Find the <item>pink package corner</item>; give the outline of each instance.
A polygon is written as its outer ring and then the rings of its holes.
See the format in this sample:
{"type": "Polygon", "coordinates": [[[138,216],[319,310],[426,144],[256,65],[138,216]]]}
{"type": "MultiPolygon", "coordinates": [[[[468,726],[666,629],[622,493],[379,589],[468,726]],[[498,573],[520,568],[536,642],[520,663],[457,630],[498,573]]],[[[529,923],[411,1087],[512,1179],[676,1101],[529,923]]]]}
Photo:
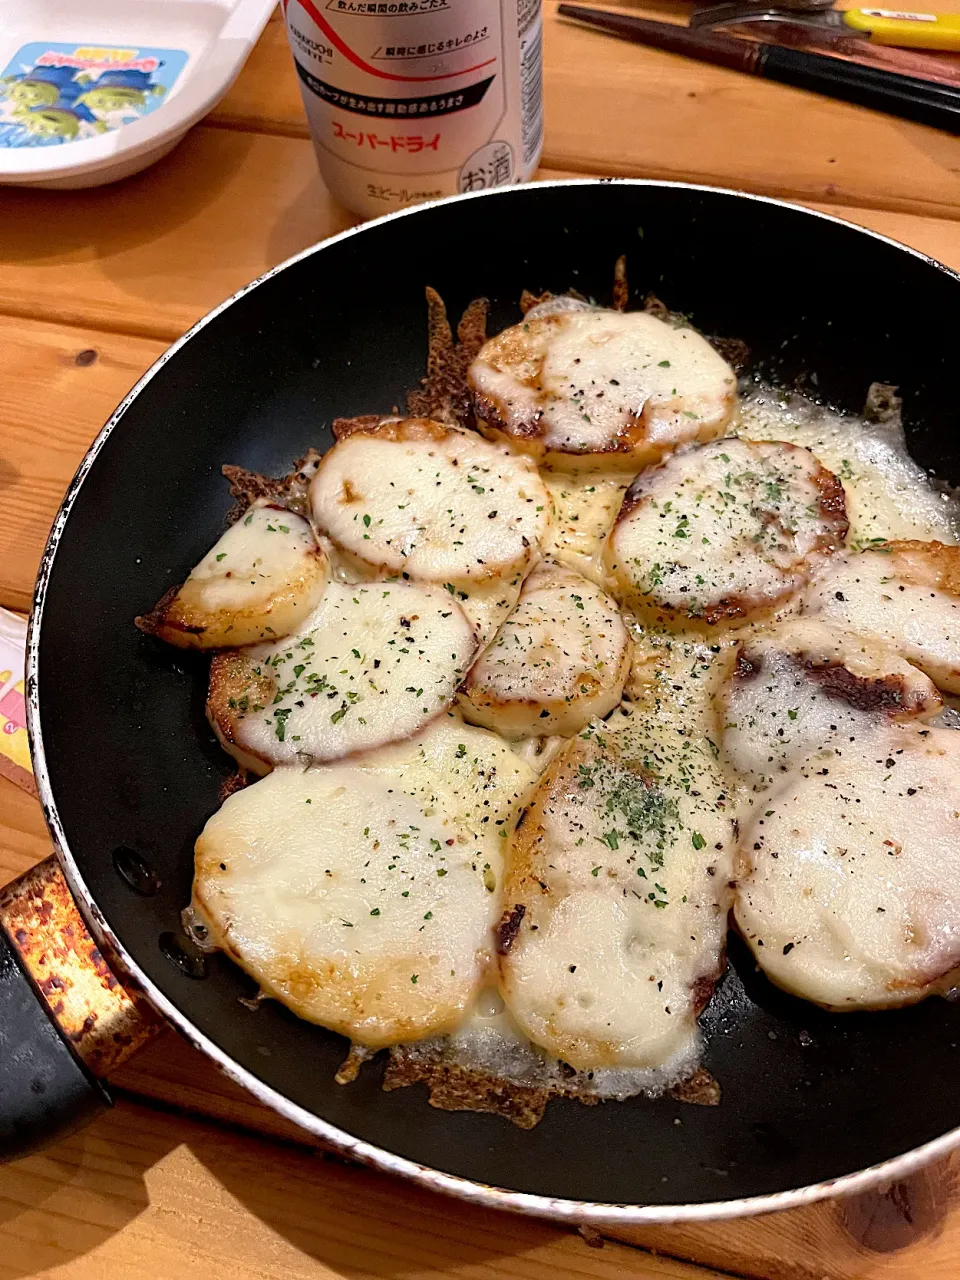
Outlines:
{"type": "Polygon", "coordinates": [[[26,724],[25,673],[26,620],[0,608],[0,773],[30,793],[36,794],[36,786],[32,770],[26,724]]]}

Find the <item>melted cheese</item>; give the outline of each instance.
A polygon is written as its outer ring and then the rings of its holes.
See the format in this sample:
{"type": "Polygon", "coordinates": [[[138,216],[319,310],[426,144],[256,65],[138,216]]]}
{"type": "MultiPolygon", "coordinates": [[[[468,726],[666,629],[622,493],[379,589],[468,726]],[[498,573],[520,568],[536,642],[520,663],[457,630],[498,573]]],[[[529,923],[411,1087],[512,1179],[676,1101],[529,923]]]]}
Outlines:
{"type": "Polygon", "coordinates": [[[287,635],[297,627],[322,598],[330,570],[327,554],[317,543],[309,523],[300,516],[261,500],[223,534],[176,592],[164,598],[151,615],[137,621],[143,629],[178,647],[208,649],[251,644],[263,640],[287,635]]]}
{"type": "Polygon", "coordinates": [[[697,1065],[701,1045],[695,1035],[680,1045],[674,1054],[656,1067],[596,1067],[579,1071],[532,1043],[523,1032],[494,988],[481,992],[463,1023],[448,1038],[425,1040],[404,1049],[405,1056],[431,1064],[441,1061],[454,1064],[478,1075],[481,1089],[487,1080],[555,1095],[591,1099],[620,1100],[642,1093],[655,1098],[690,1076],[697,1065]]]}
{"type": "Polygon", "coordinates": [[[720,441],[692,448],[641,474],[629,488],[606,550],[606,564],[619,592],[643,615],[670,625],[736,623],[766,615],[798,589],[814,569],[841,544],[846,531],[842,489],[808,450],[777,442],[754,442],[740,439],[720,441]]]}
{"type": "Polygon", "coordinates": [[[656,1067],[689,1050],[696,1037],[696,1017],[719,974],[726,927],[727,893],[733,826],[726,783],[709,746],[687,730],[639,709],[614,732],[595,724],[556,759],[543,778],[512,846],[505,897],[507,912],[521,913],[516,933],[501,963],[501,992],[514,1019],[535,1042],[577,1069],[656,1067]]]}
{"type": "Polygon", "coordinates": [[[857,418],[836,414],[799,396],[790,397],[759,386],[742,399],[735,431],[750,438],[784,440],[810,449],[822,464],[842,481],[847,498],[847,513],[850,523],[848,546],[856,550],[881,540],[899,538],[935,539],[951,544],[960,540],[957,504],[952,496],[936,488],[907,452],[901,427],[894,424],[871,424],[857,418]]]}
{"type": "Polygon", "coordinates": [[[479,650],[491,642],[499,629],[516,605],[523,582],[523,573],[517,573],[508,577],[495,579],[489,582],[477,584],[470,582],[457,584],[452,595],[473,626],[479,650]]]}
{"type": "Polygon", "coordinates": [[[420,419],[407,419],[349,435],[337,442],[324,457],[311,484],[311,504],[316,525],[362,569],[398,574],[433,583],[483,582],[522,572],[533,564],[550,521],[549,499],[533,463],[508,448],[487,442],[475,434],[420,419]]]}
{"type": "Polygon", "coordinates": [[[810,584],[803,596],[803,611],[848,629],[860,631],[887,643],[926,672],[942,689],[960,694],[960,548],[939,543],[895,542],[881,549],[868,549],[856,555],[839,557],[810,584]]]}
{"type": "Polygon", "coordinates": [[[544,545],[545,554],[603,586],[606,574],[602,564],[603,545],[615,519],[630,478],[621,471],[593,470],[572,473],[543,468],[542,478],[553,501],[554,518],[544,545]]]}
{"type": "Polygon", "coordinates": [[[305,770],[287,766],[231,797],[207,824],[197,843],[194,909],[214,944],[222,947],[272,995],[301,1015],[372,1047],[450,1031],[461,1021],[491,962],[491,928],[498,914],[503,845],[534,774],[495,735],[466,726],[455,717],[445,717],[416,740],[357,758],[355,762],[305,770]]]}
{"type": "Polygon", "coordinates": [[[630,665],[631,642],[615,602],[590,581],[569,569],[543,562],[526,580],[518,603],[489,647],[468,672],[460,698],[464,716],[511,739],[558,734],[569,736],[583,729],[590,720],[607,714],[619,703],[630,665]]]}
{"type": "MultiPolygon", "coordinates": [[[[413,738],[331,768],[277,771],[276,793],[314,800],[301,778],[326,799],[322,834],[307,829],[284,801],[243,823],[229,803],[213,821],[198,866],[198,903],[217,941],[294,1010],[370,1045],[421,1036],[425,1053],[441,1034],[449,1058],[517,1083],[558,1088],[579,1064],[578,1090],[613,1097],[653,1092],[691,1071],[698,1049],[695,1014],[721,964],[737,783],[720,746],[720,692],[735,659],[734,644],[636,626],[627,701],[584,741],[531,737],[512,751],[499,736],[464,725],[457,714],[445,714],[413,738]],[[365,917],[360,958],[343,964],[343,922],[389,889],[385,878],[371,880],[362,853],[336,825],[346,812],[348,827],[369,816],[408,824],[423,866],[452,839],[458,873],[434,878],[450,891],[443,921],[422,895],[434,886],[421,877],[386,932],[380,916],[365,917]],[[577,778],[556,786],[570,750],[588,753],[579,763],[597,772],[592,799],[637,775],[629,761],[659,762],[656,784],[672,803],[662,865],[653,866],[615,806],[583,804],[577,778]],[[509,1009],[490,997],[493,928],[502,908],[520,903],[529,910],[502,967],[509,1009]],[[522,849],[505,870],[503,856],[519,810],[541,770],[546,770],[534,809],[550,852],[522,849]],[[414,955],[455,960],[450,982],[435,963],[424,980],[409,962],[414,955]],[[654,900],[626,892],[625,872],[643,865],[654,900]],[[327,851],[338,886],[317,882],[317,848],[327,851]],[[438,922],[429,951],[422,933],[427,910],[438,922]],[[290,939],[307,966],[290,977],[290,939]],[[332,958],[338,978],[327,990],[318,977],[332,958]]],[[[759,960],[783,986],[826,1004],[894,1003],[931,990],[959,935],[951,894],[938,896],[934,866],[919,838],[946,821],[953,794],[953,738],[940,729],[932,771],[942,795],[926,794],[902,883],[883,882],[896,904],[868,920],[856,896],[837,890],[837,867],[813,863],[812,891],[799,905],[816,961],[799,970],[790,882],[767,881],[812,857],[809,836],[843,820],[823,777],[781,773],[777,791],[793,785],[799,820],[784,833],[785,858],[751,871],[751,845],[771,838],[770,795],[740,794],[746,885],[737,912],[759,960]],[[774,964],[755,924],[777,943],[774,964]]],[[[528,549],[494,531],[493,581],[471,580],[472,563],[435,531],[423,542],[417,524],[444,514],[424,488],[419,446],[400,469],[416,508],[414,526],[373,529],[355,509],[330,554],[339,581],[372,581],[411,567],[447,582],[483,645],[508,616],[538,551],[604,586],[602,553],[632,474],[621,458],[604,469],[542,470],[543,489],[523,494],[524,507],[553,507],[553,525],[538,511],[528,549]]],[[[907,457],[898,433],[760,390],[747,396],[733,431],[751,439],[780,440],[807,448],[844,484],[854,548],[891,536],[960,541],[955,508],[907,457]]],[[[911,817],[859,753],[842,777],[892,825],[911,817]]],[[[467,504],[455,511],[464,534],[488,536],[486,498],[471,486],[467,504]]],[[[374,498],[397,488],[396,469],[376,466],[374,498]]],[[[864,868],[888,854],[870,847],[860,858],[864,868]]],[[[764,636],[769,618],[736,633],[764,636]]],[[[567,431],[560,449],[584,445],[567,431]]]]}
{"type": "Polygon", "coordinates": [[[486,342],[467,374],[480,427],[559,465],[575,465],[604,454],[629,470],[654,460],[680,445],[719,436],[733,413],[737,383],[732,369],[697,330],[675,325],[646,312],[617,312],[561,299],[531,309],[523,321],[486,342]]]}
{"type": "Polygon", "coordinates": [[[495,733],[465,724],[458,713],[446,713],[420,735],[406,742],[387,747],[363,757],[366,770],[391,774],[397,770],[403,775],[405,788],[420,804],[426,818],[438,817],[457,828],[457,844],[467,846],[485,874],[486,883],[496,889],[502,882],[503,852],[522,803],[526,801],[537,771],[495,733]]]}
{"type": "Polygon", "coordinates": [[[219,655],[212,667],[209,713],[223,737],[246,753],[272,764],[327,761],[409,736],[450,705],[477,646],[471,625],[450,594],[441,588],[402,582],[372,585],[333,583],[300,631],[278,642],[219,655]]]}
{"type": "Polygon", "coordinates": [[[767,793],[754,821],[744,828],[739,851],[741,862],[736,904],[736,920],[764,970],[775,983],[798,995],[834,1009],[899,1005],[922,998],[960,963],[960,742],[953,731],[887,725],[847,741],[828,762],[817,757],[785,775],[777,788],[767,793]]]}

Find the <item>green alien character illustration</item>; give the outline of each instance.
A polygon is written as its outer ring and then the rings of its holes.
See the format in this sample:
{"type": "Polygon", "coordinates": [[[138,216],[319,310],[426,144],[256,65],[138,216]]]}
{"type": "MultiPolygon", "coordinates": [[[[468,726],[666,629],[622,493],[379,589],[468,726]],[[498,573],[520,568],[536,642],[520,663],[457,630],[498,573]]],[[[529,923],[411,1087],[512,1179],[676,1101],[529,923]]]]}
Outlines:
{"type": "Polygon", "coordinates": [[[65,90],[69,93],[75,72],[69,67],[35,67],[29,72],[0,79],[0,96],[6,96],[14,106],[14,114],[18,115],[33,109],[53,106],[65,90]]]}
{"type": "Polygon", "coordinates": [[[31,71],[20,76],[7,78],[2,84],[6,95],[14,104],[13,119],[34,137],[47,140],[71,141],[79,136],[82,123],[90,124],[95,132],[103,132],[106,128],[89,109],[80,102],[84,86],[76,80],[74,71],[68,67],[36,67],[31,71]]]}
{"type": "Polygon", "coordinates": [[[15,112],[16,118],[29,133],[41,138],[59,138],[64,141],[74,140],[79,134],[81,123],[85,122],[91,124],[95,132],[100,133],[107,131],[107,126],[82,107],[65,108],[58,106],[34,108],[24,112],[15,112]]]}
{"type": "Polygon", "coordinates": [[[36,42],[24,46],[5,68],[0,62],[0,148],[49,147],[93,138],[135,122],[162,105],[175,78],[187,60],[187,54],[178,50],[121,50],[96,46],[48,45],[36,42]]]}
{"type": "Polygon", "coordinates": [[[143,111],[150,97],[163,95],[166,91],[162,85],[152,83],[151,76],[146,72],[130,69],[105,70],[89,87],[84,87],[77,101],[92,111],[107,113],[125,110],[131,112],[143,111]]]}
{"type": "Polygon", "coordinates": [[[17,80],[13,76],[2,82],[8,86],[4,91],[16,108],[23,110],[50,105],[58,98],[58,88],[49,82],[36,80],[17,80]]]}

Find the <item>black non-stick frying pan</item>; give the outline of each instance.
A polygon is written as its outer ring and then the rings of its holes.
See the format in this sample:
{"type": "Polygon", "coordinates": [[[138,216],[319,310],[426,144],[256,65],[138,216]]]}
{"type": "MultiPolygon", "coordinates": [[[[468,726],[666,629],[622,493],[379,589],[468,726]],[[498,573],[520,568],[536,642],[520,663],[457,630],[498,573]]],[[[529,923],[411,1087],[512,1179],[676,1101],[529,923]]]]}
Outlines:
{"type": "MultiPolygon", "coordinates": [[[[861,410],[869,383],[880,380],[900,387],[910,448],[916,460],[946,481],[960,481],[957,378],[960,277],[915,252],[827,217],[762,199],[686,186],[617,181],[533,186],[446,202],[388,218],[310,249],[209,315],[150,371],[119,409],[83,463],[55,524],[40,573],[30,646],[28,699],[38,784],[62,864],[91,932],[125,977],[180,1031],[265,1102],[349,1154],[453,1194],[546,1215],[607,1222],[667,1221],[784,1207],[900,1175],[960,1143],[960,1008],[941,998],[898,1012],[833,1016],[771,988],[733,937],[728,970],[703,1018],[707,1066],[722,1086],[719,1107],[640,1098],[593,1107],[554,1100],[539,1128],[523,1133],[496,1116],[433,1110],[421,1086],[384,1093],[376,1062],[349,1087],[333,1083],[346,1044],[270,1002],[249,1009],[250,981],[222,956],[196,962],[179,949],[179,913],[190,897],[193,843],[232,768],[204,721],[205,662],[162,647],[133,628],[133,618],[179,580],[217,538],[230,501],[220,470],[224,461],[279,475],[310,446],[327,447],[334,416],[391,410],[423,373],[426,350],[424,286],[437,288],[454,316],[475,295],[491,297],[493,328],[516,321],[521,289],[581,292],[609,302],[613,259],[625,252],[635,298],[652,291],[706,332],[745,340],[756,371],[850,412],[861,410]]],[[[31,998],[13,952],[0,963],[2,1137],[11,1151],[89,1105],[91,1087],[31,998]]]]}

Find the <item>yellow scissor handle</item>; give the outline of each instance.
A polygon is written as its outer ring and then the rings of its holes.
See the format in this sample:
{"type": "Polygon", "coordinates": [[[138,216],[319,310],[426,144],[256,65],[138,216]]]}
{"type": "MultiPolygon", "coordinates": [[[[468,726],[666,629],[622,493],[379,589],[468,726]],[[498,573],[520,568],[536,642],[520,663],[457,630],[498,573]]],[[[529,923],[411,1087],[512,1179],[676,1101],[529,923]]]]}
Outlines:
{"type": "Polygon", "coordinates": [[[897,10],[857,8],[842,12],[844,20],[850,27],[868,34],[871,42],[890,46],[960,52],[960,14],[939,14],[897,10]]]}

